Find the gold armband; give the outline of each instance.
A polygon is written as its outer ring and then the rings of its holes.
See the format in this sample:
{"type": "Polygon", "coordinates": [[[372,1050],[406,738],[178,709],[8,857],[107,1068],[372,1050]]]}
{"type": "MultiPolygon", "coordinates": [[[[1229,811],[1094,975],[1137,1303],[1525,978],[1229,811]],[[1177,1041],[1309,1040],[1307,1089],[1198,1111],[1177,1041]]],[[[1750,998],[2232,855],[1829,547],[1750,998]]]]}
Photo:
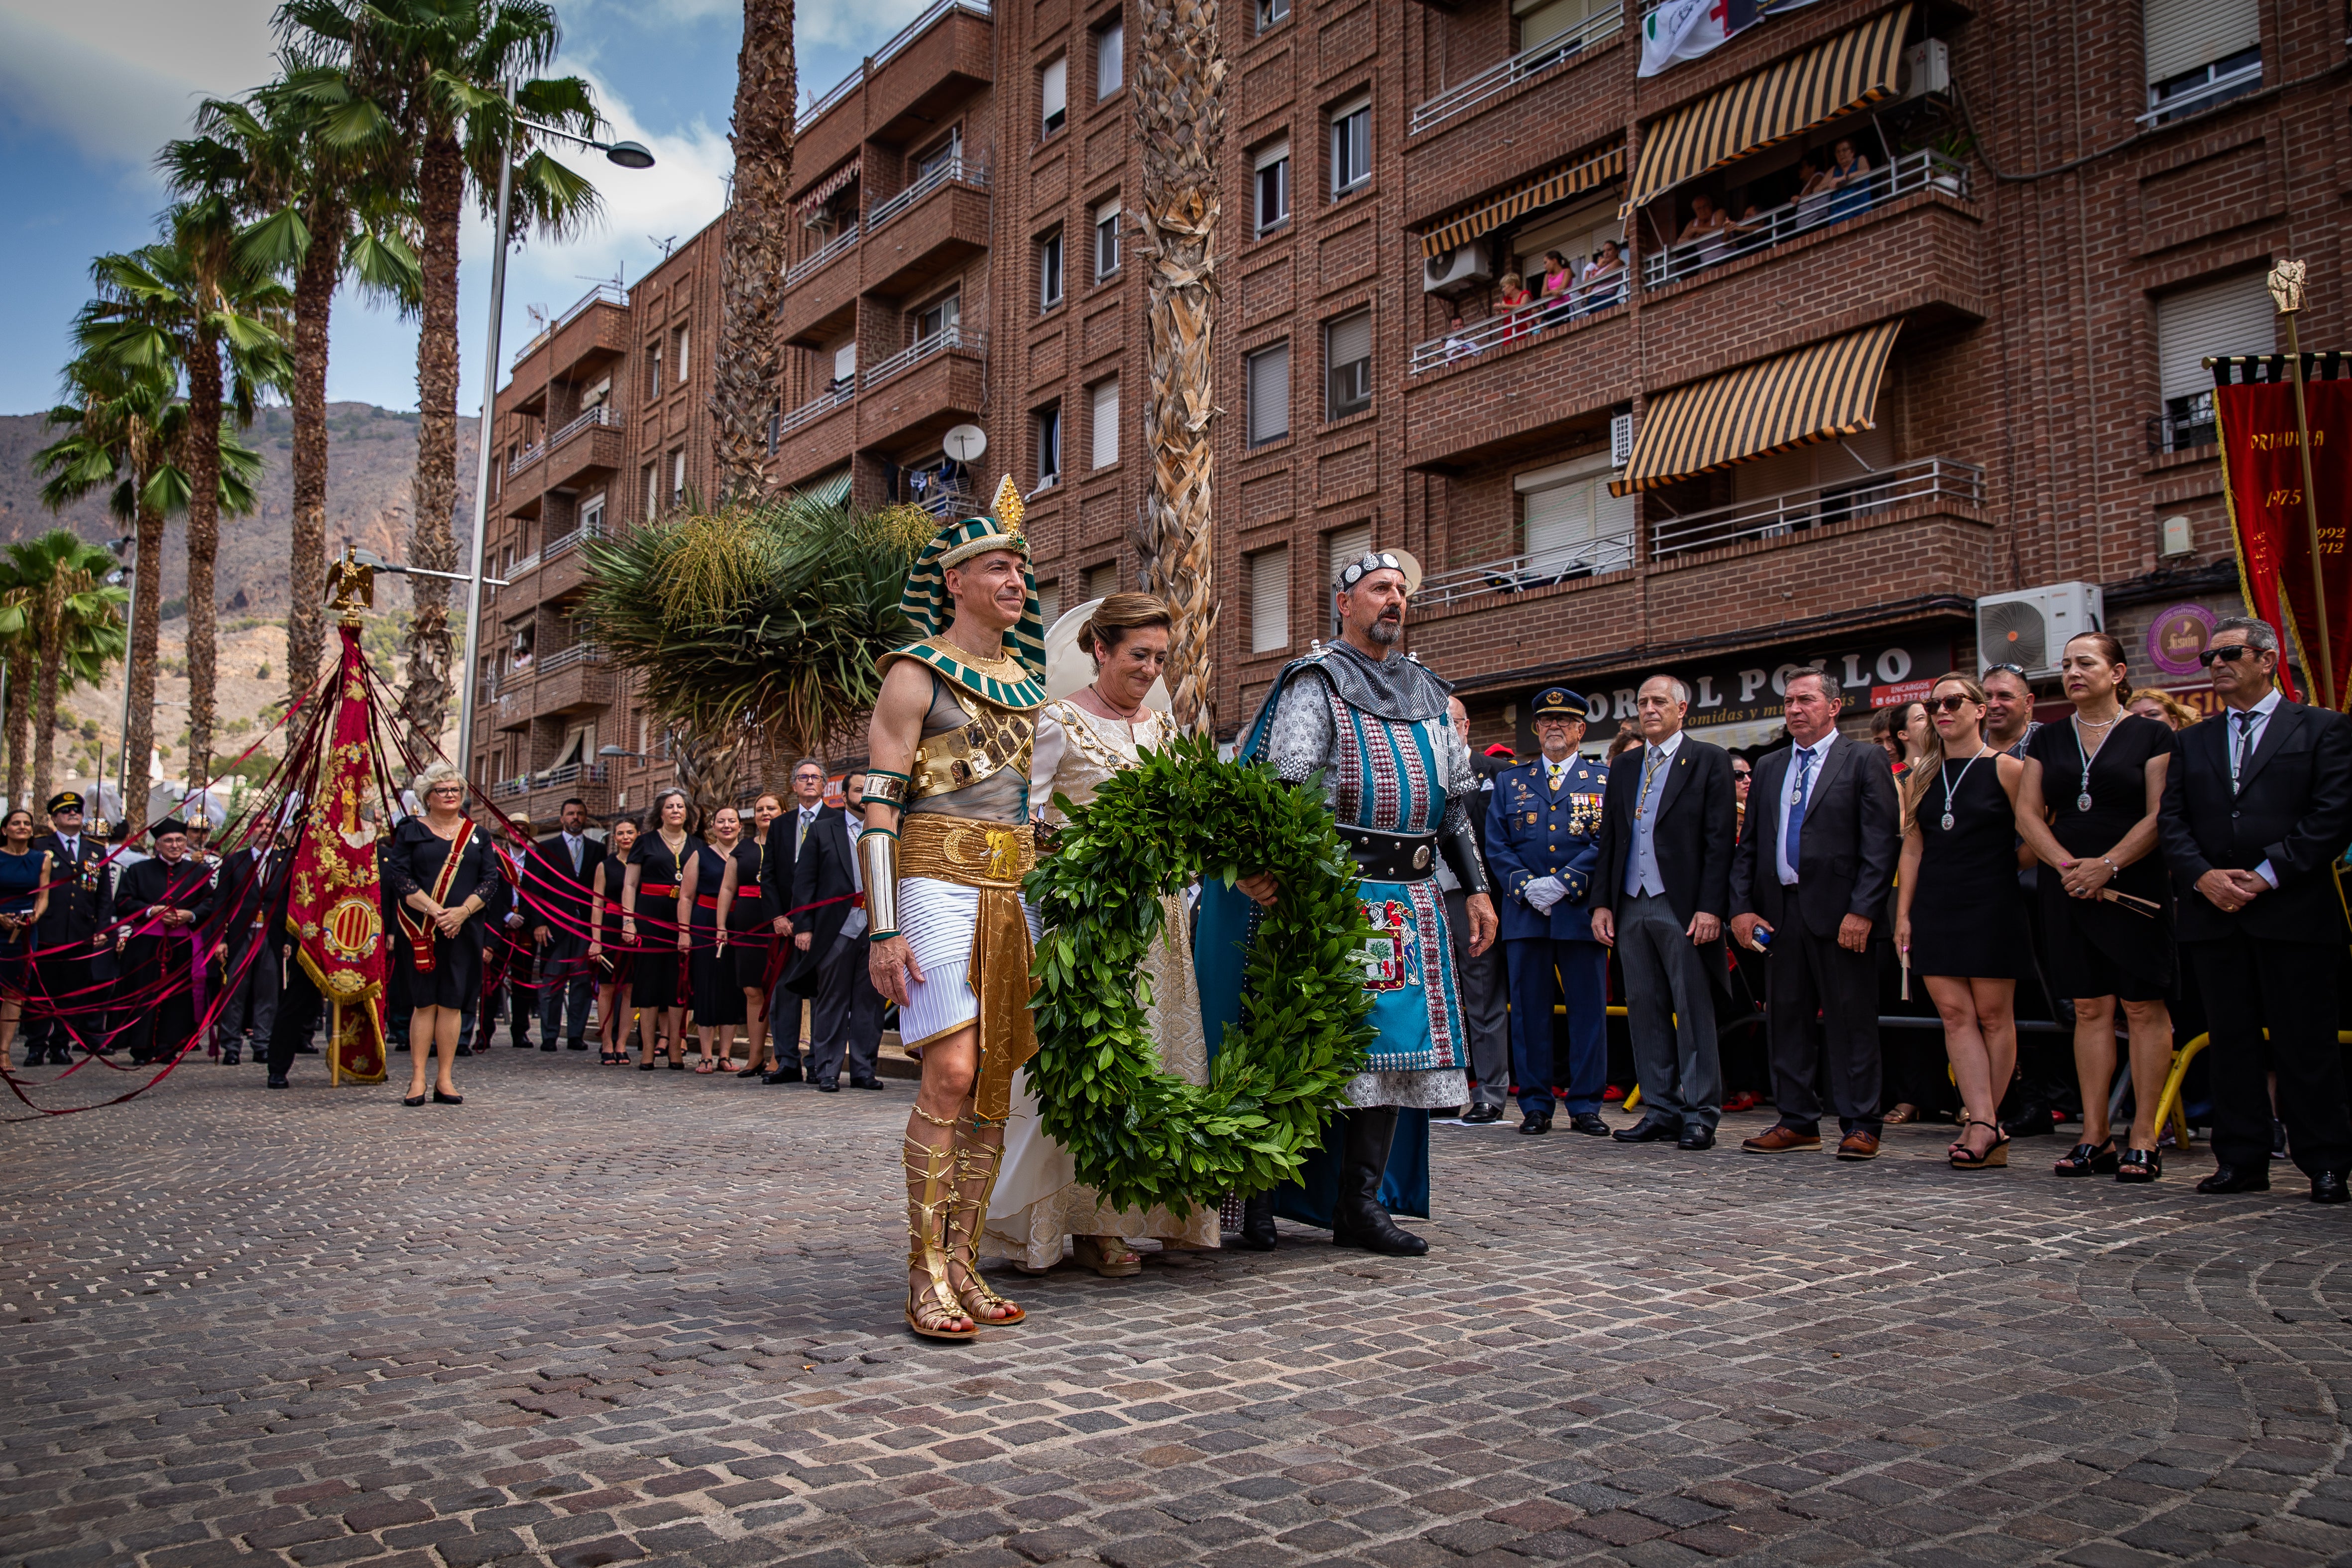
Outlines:
{"type": "Polygon", "coordinates": [[[897,808],[904,808],[909,780],[908,775],[881,771],[869,771],[866,775],[861,801],[865,805],[883,805],[897,808]]]}
{"type": "Polygon", "coordinates": [[[856,847],[864,887],[869,934],[877,941],[898,935],[896,899],[900,844],[897,833],[882,829],[869,829],[860,834],[856,847]]]}

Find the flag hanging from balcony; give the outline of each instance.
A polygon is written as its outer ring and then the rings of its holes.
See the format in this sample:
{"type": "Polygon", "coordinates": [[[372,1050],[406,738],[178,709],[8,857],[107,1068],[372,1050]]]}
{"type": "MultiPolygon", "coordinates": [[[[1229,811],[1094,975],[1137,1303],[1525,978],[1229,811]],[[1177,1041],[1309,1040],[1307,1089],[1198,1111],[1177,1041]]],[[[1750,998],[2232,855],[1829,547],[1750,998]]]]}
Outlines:
{"type": "Polygon", "coordinates": [[[286,921],[299,963],[333,1007],[332,1076],[364,1084],[382,1082],[386,1075],[383,1014],[386,946],[383,923],[376,835],[360,817],[362,804],[379,798],[371,709],[355,616],[341,625],[340,668],[331,690],[336,703],[316,765],[316,783],[308,794],[309,810],[294,855],[286,921]]]}
{"type": "Polygon", "coordinates": [[[1758,0],[1663,0],[1643,18],[1642,59],[1636,75],[1643,78],[1657,76],[1679,62],[1701,58],[1754,23],[1760,14],[1758,0]]]}
{"type": "MultiPolygon", "coordinates": [[[[2311,438],[2311,479],[2320,522],[2321,569],[2314,569],[2294,395],[2285,355],[2242,356],[2214,360],[2215,403],[2224,487],[2245,602],[2252,612],[2271,625],[2315,688],[2319,682],[2315,629],[2325,615],[2336,678],[2342,688],[2352,654],[2352,563],[2346,555],[2346,520],[2352,502],[2352,355],[2325,353],[2304,356],[2305,417],[2311,438]]],[[[2289,699],[2327,702],[2326,692],[2301,699],[2284,659],[2278,678],[2289,699]]]]}

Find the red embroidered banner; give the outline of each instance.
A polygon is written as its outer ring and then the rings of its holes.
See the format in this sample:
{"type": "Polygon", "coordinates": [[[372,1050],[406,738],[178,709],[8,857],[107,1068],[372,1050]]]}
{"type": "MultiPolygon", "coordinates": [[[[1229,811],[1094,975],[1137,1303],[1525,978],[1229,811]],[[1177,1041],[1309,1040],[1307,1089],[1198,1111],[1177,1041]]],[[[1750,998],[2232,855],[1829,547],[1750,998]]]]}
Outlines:
{"type": "MultiPolygon", "coordinates": [[[[2242,592],[2252,613],[2273,625],[2314,686],[2319,682],[2318,630],[2324,610],[2340,704],[2352,660],[2352,563],[2345,550],[2347,507],[2352,503],[2352,380],[2306,380],[2305,388],[2313,489],[2317,500],[2324,582],[2315,580],[2293,384],[2282,381],[2220,385],[2215,393],[2225,491],[2237,549],[2242,592]]],[[[2300,697],[2283,662],[2279,679],[2291,700],[2319,701],[2300,697]]]]}
{"type": "Polygon", "coordinates": [[[364,1084],[384,1081],[385,1056],[383,1016],[385,957],[376,837],[360,816],[362,803],[377,798],[374,743],[356,627],[340,626],[341,647],[336,701],[327,743],[320,754],[304,826],[294,859],[287,921],[300,963],[337,1013],[330,1070],[364,1084]]]}

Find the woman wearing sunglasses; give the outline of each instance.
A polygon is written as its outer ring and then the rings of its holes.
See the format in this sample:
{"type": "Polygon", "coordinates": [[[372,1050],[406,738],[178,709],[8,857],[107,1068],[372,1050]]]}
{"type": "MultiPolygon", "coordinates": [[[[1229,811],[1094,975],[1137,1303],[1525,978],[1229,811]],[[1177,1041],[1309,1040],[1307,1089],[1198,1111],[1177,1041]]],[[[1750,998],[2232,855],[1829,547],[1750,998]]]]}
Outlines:
{"type": "Polygon", "coordinates": [[[2084,1103],[2084,1140],[2053,1167],[2062,1177],[2113,1173],[2118,1182],[2150,1183],[2161,1174],[2155,1115],[2173,1047],[2168,1005],[2175,953],[2169,897],[2158,842],[2158,819],[2174,735],[2164,724],[2126,711],[2130,694],[2121,645],[2106,633],[2085,633],[2066,643],[2059,663],[2061,683],[2075,711],[2064,721],[2044,725],[2029,744],[2016,823],[2027,846],[2046,868],[2038,879],[2048,979],[2053,994],[2074,999],[2075,1064],[2084,1103]],[[2107,1113],[2116,1068],[2115,1014],[2119,1001],[2127,1021],[2135,1113],[2126,1148],[2116,1149],[2107,1113]]]}
{"type": "Polygon", "coordinates": [[[1927,704],[1933,728],[1925,753],[1900,783],[1905,836],[1898,876],[1895,945],[1923,980],[1942,1020],[1948,1054],[1963,1102],[1961,1133],[1947,1152],[1952,1168],[1973,1171],[2007,1166],[2009,1136],[1999,1126],[1998,1108],[2016,1066],[2015,985],[2029,968],[2014,825],[2025,763],[1988,745],[1983,735],[1987,695],[1973,679],[1953,672],[1936,680],[1927,704]]]}

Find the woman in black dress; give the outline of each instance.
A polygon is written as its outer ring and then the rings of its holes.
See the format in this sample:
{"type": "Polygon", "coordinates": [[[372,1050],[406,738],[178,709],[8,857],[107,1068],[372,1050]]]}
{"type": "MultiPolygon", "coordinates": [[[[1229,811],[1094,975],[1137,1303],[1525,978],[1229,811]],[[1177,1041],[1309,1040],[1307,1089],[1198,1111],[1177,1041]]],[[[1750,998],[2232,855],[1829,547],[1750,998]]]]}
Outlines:
{"type": "Polygon", "coordinates": [[[2113,1171],[2118,1182],[2151,1182],[2161,1173],[2155,1115],[2172,1052],[2172,1025],[2166,999],[2173,979],[2174,947],[2169,896],[2158,844],[2158,817],[2173,738],[2166,725],[2126,711],[2130,694],[2121,645],[2105,633],[2087,633],[2067,642],[2058,668],[2074,715],[2036,731],[2028,746],[2016,823],[2028,847],[2046,867],[2038,879],[2050,989],[2074,1001],[2074,1058],[2084,1102],[2084,1141],[2055,1164],[2056,1174],[2072,1177],[2113,1171]],[[2116,1066],[2114,1015],[2119,1000],[2127,1020],[2136,1110],[2126,1149],[2116,1150],[2107,1114],[2116,1066]]]}
{"type": "Polygon", "coordinates": [[[724,887],[741,836],[740,813],[733,807],[720,807],[711,815],[709,839],[686,866],[681,888],[691,909],[689,969],[694,1021],[701,1052],[695,1071],[733,1073],[732,1051],[736,1028],[743,1022],[743,998],[734,981],[733,963],[726,951],[720,919],[724,887]]]}
{"type": "Polygon", "coordinates": [[[641,836],[632,855],[623,892],[623,937],[634,952],[632,999],[640,1016],[641,1070],[653,1071],[656,1034],[667,1035],[668,1061],[672,1070],[683,1070],[684,1012],[689,996],[686,961],[691,932],[688,907],[679,889],[684,868],[702,847],[700,840],[687,831],[688,800],[683,790],[668,789],[657,795],[653,808],[656,828],[641,836]]]}
{"type": "Polygon", "coordinates": [[[593,908],[595,915],[587,955],[597,987],[596,1003],[601,1040],[600,1064],[625,1066],[631,1007],[630,999],[632,955],[620,930],[624,912],[621,897],[638,830],[634,818],[621,817],[608,827],[607,848],[593,874],[593,908]]]}
{"type": "Polygon", "coordinates": [[[772,826],[783,812],[780,796],[763,792],[754,803],[751,829],[740,835],[733,849],[732,861],[720,888],[719,914],[728,967],[740,994],[749,1058],[742,1075],[749,1079],[762,1072],[768,1057],[766,975],[776,936],[774,928],[781,908],[772,907],[768,892],[768,857],[772,844],[780,847],[782,841],[772,836],[772,826]]]}
{"type": "Polygon", "coordinates": [[[2017,1063],[2014,987],[2029,966],[2015,837],[2015,796],[2026,764],[1988,747],[1981,737],[1986,697],[1976,680],[1953,672],[1936,680],[1927,703],[1935,730],[1927,751],[1901,783],[1905,836],[1897,879],[1895,947],[1921,976],[1942,1020],[1947,1053],[1963,1103],[1961,1132],[1948,1152],[1953,1169],[1978,1170],[2007,1166],[2009,1139],[1998,1125],[1998,1107],[2017,1063]]]}
{"type": "Polygon", "coordinates": [[[412,785],[425,810],[404,819],[394,830],[385,866],[413,945],[415,969],[406,977],[414,1010],[411,1025],[412,1081],[405,1106],[425,1103],[427,1066],[424,1043],[430,1039],[438,1068],[431,1096],[436,1103],[462,1104],[451,1076],[464,1012],[481,999],[485,916],[503,912],[505,889],[501,861],[488,831],[478,829],[463,810],[465,784],[456,770],[445,763],[425,768],[412,785]]]}

